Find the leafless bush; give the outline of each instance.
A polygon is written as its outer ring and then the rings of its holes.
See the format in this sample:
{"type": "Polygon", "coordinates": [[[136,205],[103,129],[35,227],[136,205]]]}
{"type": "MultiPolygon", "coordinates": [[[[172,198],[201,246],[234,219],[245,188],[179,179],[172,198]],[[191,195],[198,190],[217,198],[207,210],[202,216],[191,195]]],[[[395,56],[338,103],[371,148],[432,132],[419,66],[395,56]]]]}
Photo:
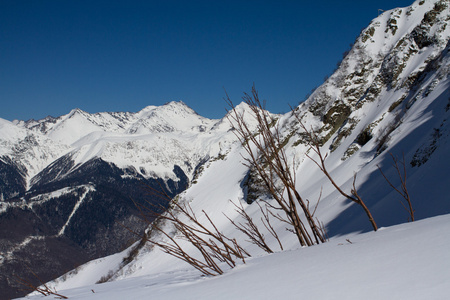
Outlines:
{"type": "Polygon", "coordinates": [[[296,117],[301,127],[306,134],[307,138],[307,142],[311,150],[317,155],[318,159],[313,157],[307,153],[306,156],[313,162],[318,166],[321,171],[328,179],[336,190],[343,196],[349,200],[361,206],[366,214],[372,226],[374,231],[377,231],[378,227],[369,209],[358,193],[356,186],[356,180],[357,174],[355,173],[353,177],[352,190],[348,193],[344,192],[341,187],[337,184],[328,171],[326,167],[325,161],[328,154],[323,155],[320,149],[321,144],[319,139],[312,129],[308,130],[304,124],[299,116],[293,111],[294,116],[296,117]]]}
{"type": "Polygon", "coordinates": [[[413,209],[410,196],[407,189],[406,182],[406,175],[407,177],[405,159],[403,154],[403,160],[399,162],[395,156],[391,152],[390,154],[393,161],[393,165],[395,169],[400,180],[401,186],[399,190],[386,176],[381,169],[381,168],[378,164],[377,166],[380,172],[388,184],[398,193],[404,198],[404,201],[399,201],[409,215],[408,220],[412,222],[415,220],[414,217],[415,210],[413,209]],[[399,165],[399,163],[403,166],[401,168],[399,165]]]}
{"type": "Polygon", "coordinates": [[[234,127],[236,135],[239,139],[248,155],[244,159],[247,166],[256,170],[270,194],[275,200],[278,206],[276,209],[281,209],[286,215],[286,222],[292,226],[293,230],[302,246],[308,246],[325,242],[323,234],[310,211],[306,202],[300,195],[296,189],[295,172],[291,171],[290,164],[287,158],[280,132],[278,125],[265,113],[264,106],[260,101],[258,94],[254,86],[253,86],[251,94],[244,93],[243,99],[250,107],[253,116],[257,122],[257,133],[253,132],[249,127],[243,113],[237,111],[227,94],[226,100],[231,108],[231,112],[227,115],[234,127]],[[296,206],[300,207],[306,219],[306,223],[310,230],[308,230],[300,216],[296,206]],[[281,190],[276,184],[281,181],[281,190]]]}
{"type": "MultiPolygon", "coordinates": [[[[233,221],[230,217],[226,216],[229,220],[237,229],[243,233],[249,238],[249,242],[254,244],[268,253],[272,253],[274,252],[267,243],[264,234],[260,231],[258,227],[253,220],[248,214],[245,210],[241,203],[238,205],[231,201],[231,202],[236,208],[236,212],[244,219],[244,223],[233,221]]],[[[281,250],[283,250],[283,247],[279,238],[276,232],[272,226],[269,217],[269,211],[266,204],[265,211],[262,206],[257,202],[256,202],[259,207],[262,214],[261,220],[264,226],[269,233],[275,238],[278,243],[281,250]]]]}
{"type": "MultiPolygon", "coordinates": [[[[146,234],[143,238],[152,244],[158,246],[162,251],[186,262],[198,270],[205,275],[219,275],[223,273],[220,263],[225,263],[232,268],[236,266],[236,261],[239,260],[245,263],[245,258],[251,255],[238,244],[236,240],[226,236],[219,230],[206,212],[202,211],[206,219],[206,225],[199,220],[189,204],[181,204],[176,201],[171,201],[171,207],[164,213],[156,215],[157,221],[151,223],[151,229],[159,233],[164,237],[166,241],[157,241],[146,234]],[[179,240],[184,240],[189,242],[197,251],[197,253],[189,253],[179,242],[179,240]],[[176,231],[175,235],[171,234],[165,226],[172,225],[176,231]]],[[[154,218],[155,216],[154,210],[150,207],[138,206],[142,214],[154,218]]],[[[170,202],[170,199],[167,195],[161,193],[159,194],[170,202]]]]}

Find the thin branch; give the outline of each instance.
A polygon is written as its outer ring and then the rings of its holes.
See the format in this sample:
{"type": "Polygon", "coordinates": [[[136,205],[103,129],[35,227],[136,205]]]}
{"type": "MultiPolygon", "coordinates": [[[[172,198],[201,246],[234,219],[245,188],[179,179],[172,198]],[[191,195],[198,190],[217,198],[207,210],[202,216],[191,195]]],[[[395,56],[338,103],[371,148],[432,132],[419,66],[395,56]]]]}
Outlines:
{"type": "Polygon", "coordinates": [[[374,231],[377,231],[378,227],[369,209],[364,202],[360,196],[357,191],[356,184],[356,172],[354,175],[352,187],[350,194],[344,192],[340,186],[335,182],[333,178],[328,171],[326,167],[325,160],[328,154],[323,155],[320,149],[320,142],[317,136],[312,129],[308,130],[304,124],[299,116],[294,111],[293,113],[299,123],[300,126],[303,130],[309,139],[308,144],[310,148],[317,155],[318,159],[314,158],[307,153],[306,155],[312,162],[318,166],[321,171],[328,179],[335,189],[343,196],[349,200],[361,206],[366,214],[372,226],[374,231]]]}
{"type": "Polygon", "coordinates": [[[25,264],[26,267],[36,279],[40,282],[41,286],[37,286],[30,281],[26,279],[16,276],[14,276],[14,279],[21,285],[39,293],[45,296],[53,295],[58,297],[62,299],[67,299],[69,298],[63,295],[58,293],[57,293],[56,289],[53,290],[44,283],[40,278],[31,268],[26,265],[25,264]]]}
{"type": "Polygon", "coordinates": [[[278,122],[274,127],[272,121],[264,110],[264,105],[259,99],[259,95],[253,85],[251,94],[244,93],[243,99],[249,106],[253,116],[257,122],[257,134],[250,130],[244,117],[243,113],[239,113],[234,107],[232,102],[227,95],[226,100],[232,109],[228,116],[235,129],[235,133],[249,156],[245,161],[260,177],[268,191],[280,207],[285,213],[287,218],[292,226],[301,246],[310,246],[316,243],[324,242],[325,240],[308,208],[308,206],[302,198],[296,189],[296,185],[295,172],[291,172],[290,167],[281,136],[278,122]],[[312,238],[306,228],[297,210],[297,204],[301,208],[312,234],[312,238]],[[284,194],[280,193],[276,185],[279,181],[283,187],[284,194]]]}
{"type": "Polygon", "coordinates": [[[399,194],[403,197],[407,204],[400,200],[399,201],[408,214],[409,215],[408,220],[412,222],[415,220],[414,215],[415,211],[413,208],[411,200],[406,184],[406,179],[407,177],[405,160],[404,153],[403,156],[403,161],[399,162],[403,165],[403,175],[399,166],[397,158],[391,153],[390,154],[393,161],[393,165],[395,169],[400,180],[401,186],[401,190],[398,189],[387,177],[384,173],[379,165],[377,165],[378,170],[379,170],[383,177],[386,181],[391,187],[393,189],[399,194]]]}
{"type": "Polygon", "coordinates": [[[253,220],[247,213],[240,202],[238,205],[232,201],[229,201],[236,207],[235,211],[243,218],[245,222],[244,224],[235,222],[232,219],[225,215],[227,218],[235,227],[237,229],[243,233],[249,238],[249,242],[254,244],[268,253],[273,253],[273,251],[267,244],[265,239],[264,234],[261,233],[259,229],[253,221],[253,220]]]}

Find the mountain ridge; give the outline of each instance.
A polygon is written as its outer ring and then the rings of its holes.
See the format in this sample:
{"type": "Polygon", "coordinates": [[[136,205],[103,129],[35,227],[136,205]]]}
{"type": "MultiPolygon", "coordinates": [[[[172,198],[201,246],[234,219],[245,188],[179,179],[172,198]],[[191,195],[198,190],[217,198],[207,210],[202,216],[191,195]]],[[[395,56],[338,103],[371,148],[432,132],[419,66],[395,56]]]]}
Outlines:
{"type": "MultiPolygon", "coordinates": [[[[204,164],[227,153],[231,145],[237,141],[227,116],[220,120],[208,119],[200,116],[183,102],[170,102],[162,106],[148,106],[136,113],[98,113],[92,114],[76,109],[60,117],[48,117],[41,120],[13,121],[0,120],[0,223],[5,229],[0,236],[0,273],[5,274],[18,270],[23,274],[29,272],[18,261],[28,264],[47,280],[68,270],[68,261],[53,253],[58,260],[50,263],[50,271],[42,269],[38,262],[44,260],[47,252],[70,250],[76,259],[70,262],[79,264],[83,262],[119,251],[137,238],[129,229],[142,234],[145,224],[137,206],[147,202],[162,210],[169,204],[151,190],[155,190],[173,197],[188,187],[204,164]],[[5,230],[16,227],[24,230],[5,230]],[[51,244],[51,250],[45,248],[51,244]],[[30,223],[24,227],[22,223],[30,223]]],[[[0,274],[0,286],[9,286],[9,279],[0,274]]],[[[238,105],[241,110],[250,109],[244,105],[238,105]]]]}

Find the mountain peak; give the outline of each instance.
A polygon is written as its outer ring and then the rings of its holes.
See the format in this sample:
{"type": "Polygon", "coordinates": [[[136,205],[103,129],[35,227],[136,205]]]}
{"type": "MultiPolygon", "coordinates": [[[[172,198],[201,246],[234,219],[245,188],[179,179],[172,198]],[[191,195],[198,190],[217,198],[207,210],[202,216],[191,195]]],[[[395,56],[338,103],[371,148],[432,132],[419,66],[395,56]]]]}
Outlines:
{"type": "Polygon", "coordinates": [[[188,107],[188,105],[186,104],[181,100],[177,101],[171,101],[167,102],[162,106],[181,106],[188,107]]]}
{"type": "Polygon", "coordinates": [[[164,109],[170,109],[177,112],[185,112],[185,113],[198,115],[194,110],[185,103],[184,102],[180,100],[181,101],[171,101],[166,103],[162,106],[159,108],[164,109]]]}
{"type": "Polygon", "coordinates": [[[179,112],[184,112],[190,114],[194,114],[198,115],[195,111],[182,101],[169,101],[171,102],[167,102],[164,104],[159,106],[151,105],[147,106],[141,110],[136,114],[141,115],[145,115],[151,112],[155,113],[156,112],[168,111],[179,112]]]}
{"type": "Polygon", "coordinates": [[[69,113],[68,115],[67,113],[68,118],[72,117],[74,115],[79,114],[84,115],[88,115],[89,113],[82,110],[78,108],[76,108],[72,109],[69,113]]]}

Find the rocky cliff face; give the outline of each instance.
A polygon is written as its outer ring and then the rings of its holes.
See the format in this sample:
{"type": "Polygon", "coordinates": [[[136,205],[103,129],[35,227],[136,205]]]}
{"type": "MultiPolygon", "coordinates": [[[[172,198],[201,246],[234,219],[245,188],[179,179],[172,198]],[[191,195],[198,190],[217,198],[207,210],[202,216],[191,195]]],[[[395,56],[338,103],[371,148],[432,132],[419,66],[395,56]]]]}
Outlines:
{"type": "MultiPolygon", "coordinates": [[[[387,150],[407,154],[409,166],[416,167],[426,162],[438,146],[442,147],[449,134],[448,121],[449,102],[450,38],[450,10],[448,1],[416,1],[409,7],[395,9],[384,13],[370,23],[368,27],[362,31],[349,52],[343,59],[338,68],[306,101],[296,108],[296,112],[308,128],[312,128],[318,136],[324,151],[342,164],[356,154],[364,155],[365,165],[387,150]],[[398,141],[403,138],[406,131],[416,142],[397,146],[398,141]],[[427,119],[422,116],[426,113],[431,114],[427,119]]],[[[295,153],[299,162],[304,161],[307,142],[296,118],[288,115],[282,118],[283,132],[288,151],[295,153]]],[[[250,170],[247,180],[250,202],[263,193],[258,186],[257,176],[250,170]]]]}
{"type": "MultiPolygon", "coordinates": [[[[331,141],[329,147],[331,151],[344,148],[342,160],[348,159],[370,140],[374,139],[378,140],[375,154],[379,154],[386,148],[393,133],[406,117],[416,102],[423,102],[434,92],[433,98],[440,97],[445,98],[449,72],[449,5],[448,1],[416,1],[412,6],[404,8],[398,8],[384,13],[372,21],[356,40],[352,49],[342,61],[337,71],[321,86],[315,91],[307,101],[298,108],[304,116],[313,115],[316,120],[314,127],[324,143],[331,141]]],[[[443,98],[443,109],[448,105],[443,98]]],[[[445,119],[447,116],[437,116],[445,119]]]]}

